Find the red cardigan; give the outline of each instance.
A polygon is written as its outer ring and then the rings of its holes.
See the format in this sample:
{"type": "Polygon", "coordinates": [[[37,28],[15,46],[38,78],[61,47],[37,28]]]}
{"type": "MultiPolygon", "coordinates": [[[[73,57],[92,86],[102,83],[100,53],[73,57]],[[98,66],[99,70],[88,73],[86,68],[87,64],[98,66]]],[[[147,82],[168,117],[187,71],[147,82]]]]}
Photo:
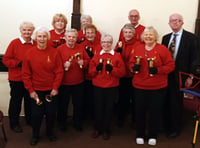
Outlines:
{"type": "Polygon", "coordinates": [[[21,62],[22,62],[25,56],[25,55],[29,49],[35,46],[37,42],[33,41],[33,44],[29,43],[22,44],[22,43],[19,38],[16,39],[12,40],[8,47],[6,52],[2,60],[2,61],[8,68],[8,79],[11,81],[22,81],[22,68],[17,66],[21,62]]]}
{"type": "Polygon", "coordinates": [[[119,78],[124,76],[125,74],[125,66],[123,61],[119,53],[115,52],[114,51],[114,55],[113,55],[109,53],[105,53],[101,55],[99,53],[94,56],[90,62],[89,67],[89,74],[91,74],[92,78],[93,85],[95,86],[104,88],[115,87],[119,85],[119,78]],[[113,70],[108,74],[105,68],[106,62],[106,61],[108,58],[111,59],[111,65],[113,66],[113,70]],[[99,63],[99,59],[102,58],[103,60],[103,69],[101,72],[97,72],[96,67],[99,63]]]}
{"type": "Polygon", "coordinates": [[[31,48],[29,52],[27,54],[22,67],[24,84],[26,88],[30,93],[34,91],[35,90],[45,91],[47,90],[58,89],[61,83],[63,76],[64,72],[61,58],[57,51],[53,48],[49,46],[45,50],[41,50],[36,47],[31,48]]]}
{"type": "Polygon", "coordinates": [[[151,50],[147,52],[146,52],[145,48],[145,44],[142,44],[136,47],[133,54],[130,59],[129,66],[130,70],[132,70],[132,67],[136,62],[135,56],[142,56],[140,69],[139,73],[133,75],[132,84],[135,88],[143,89],[152,90],[163,88],[167,86],[168,84],[168,74],[173,71],[175,67],[175,63],[168,49],[163,45],[157,43],[155,47],[151,50]],[[147,58],[155,58],[154,66],[157,67],[158,71],[158,73],[152,76],[149,75],[149,72],[148,67],[149,67],[147,58]]]}
{"type": "Polygon", "coordinates": [[[65,62],[68,61],[71,56],[73,56],[73,61],[72,59],[71,64],[68,70],[64,72],[64,76],[62,81],[62,85],[74,85],[82,83],[84,80],[84,70],[88,65],[90,59],[85,50],[83,46],[79,44],[76,44],[74,48],[70,48],[65,44],[62,45],[57,48],[57,49],[61,56],[62,60],[62,64],[63,66],[65,62]],[[77,62],[77,58],[74,55],[78,53],[80,53],[80,59],[84,59],[82,60],[84,61],[83,68],[80,68],[80,66],[77,62]]]}
{"type": "MultiPolygon", "coordinates": [[[[125,77],[131,77],[133,76],[133,72],[132,74],[128,67],[128,65],[130,58],[131,54],[133,54],[134,50],[137,46],[141,44],[141,42],[137,41],[133,38],[133,39],[127,42],[126,43],[123,37],[122,40],[119,41],[119,42],[121,41],[122,43],[122,49],[121,56],[125,64],[126,68],[126,73],[125,77]]],[[[116,51],[118,47],[118,43],[117,43],[115,48],[115,52],[116,51]]]]}
{"type": "Polygon", "coordinates": [[[67,31],[62,32],[64,33],[58,34],[56,33],[54,29],[49,31],[50,33],[50,38],[49,42],[50,46],[51,46],[55,48],[54,46],[57,44],[53,41],[57,41],[55,40],[59,41],[57,43],[59,47],[61,44],[65,43],[65,40],[63,39],[65,36],[65,32],[67,31]]]}

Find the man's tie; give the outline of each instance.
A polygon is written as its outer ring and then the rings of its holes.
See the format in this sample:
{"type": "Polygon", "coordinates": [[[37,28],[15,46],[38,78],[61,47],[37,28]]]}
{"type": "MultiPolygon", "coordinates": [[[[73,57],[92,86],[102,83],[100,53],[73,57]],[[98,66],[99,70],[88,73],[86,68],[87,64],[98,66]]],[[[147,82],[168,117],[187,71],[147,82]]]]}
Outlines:
{"type": "Polygon", "coordinates": [[[173,34],[174,37],[173,38],[170,44],[169,49],[172,55],[173,58],[174,56],[174,55],[176,44],[176,40],[177,34],[173,34]]]}

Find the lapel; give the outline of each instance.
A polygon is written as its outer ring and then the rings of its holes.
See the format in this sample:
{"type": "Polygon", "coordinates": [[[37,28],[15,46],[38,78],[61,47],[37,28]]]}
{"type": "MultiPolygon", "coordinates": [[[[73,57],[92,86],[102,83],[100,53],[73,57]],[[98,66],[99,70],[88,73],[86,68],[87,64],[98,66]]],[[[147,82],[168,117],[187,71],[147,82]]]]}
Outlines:
{"type": "Polygon", "coordinates": [[[186,33],[183,29],[182,36],[181,37],[179,46],[178,51],[176,58],[176,61],[184,51],[183,52],[185,45],[186,41],[187,42],[185,34],[186,33]]]}

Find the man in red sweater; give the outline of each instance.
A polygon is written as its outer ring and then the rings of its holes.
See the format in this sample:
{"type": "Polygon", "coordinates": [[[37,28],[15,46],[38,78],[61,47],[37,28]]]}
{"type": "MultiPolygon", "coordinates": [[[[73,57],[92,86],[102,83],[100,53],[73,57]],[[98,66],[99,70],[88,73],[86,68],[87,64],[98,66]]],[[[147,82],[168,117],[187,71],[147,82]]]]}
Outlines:
{"type": "Polygon", "coordinates": [[[84,69],[88,66],[89,60],[90,59],[88,55],[82,45],[76,43],[77,41],[78,34],[76,29],[69,29],[67,30],[66,31],[66,44],[61,45],[57,48],[59,53],[60,53],[62,59],[64,70],[65,70],[63,79],[59,91],[58,114],[58,121],[62,130],[66,130],[67,112],[70,99],[72,95],[73,109],[73,116],[74,128],[79,131],[83,130],[82,129],[81,123],[82,117],[83,99],[84,77],[84,69]]]}
{"type": "MultiPolygon", "coordinates": [[[[143,25],[139,24],[140,16],[139,11],[135,9],[133,9],[129,11],[129,15],[128,18],[130,22],[135,28],[135,32],[134,36],[135,40],[140,41],[142,42],[141,38],[141,34],[142,34],[145,28],[143,25]]],[[[123,36],[123,31],[121,28],[120,37],[119,35],[119,40],[122,40],[123,36]]]]}
{"type": "Polygon", "coordinates": [[[8,112],[10,124],[11,129],[15,132],[19,133],[22,132],[22,129],[19,122],[19,115],[21,111],[22,98],[24,98],[25,119],[27,124],[30,124],[31,110],[30,103],[30,99],[28,91],[24,88],[24,85],[22,81],[22,73],[21,75],[22,67],[22,62],[27,51],[34,46],[35,46],[35,41],[33,41],[31,37],[33,32],[35,28],[33,24],[30,22],[23,22],[20,26],[20,28],[21,36],[11,41],[3,58],[3,62],[8,68],[8,78],[10,86],[10,97],[11,95],[8,112]]]}

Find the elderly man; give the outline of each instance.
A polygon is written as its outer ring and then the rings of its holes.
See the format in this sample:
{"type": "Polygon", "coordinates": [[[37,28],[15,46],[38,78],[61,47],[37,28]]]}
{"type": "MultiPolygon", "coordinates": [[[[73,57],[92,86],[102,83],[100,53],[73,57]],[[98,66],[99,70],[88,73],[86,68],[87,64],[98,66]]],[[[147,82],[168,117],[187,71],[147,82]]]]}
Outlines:
{"type": "Polygon", "coordinates": [[[21,111],[22,98],[24,98],[25,110],[25,115],[26,123],[30,125],[30,118],[31,114],[30,105],[30,99],[28,91],[26,90],[22,81],[22,77],[21,73],[22,69],[22,62],[25,56],[26,52],[36,44],[32,39],[31,37],[33,32],[35,28],[33,24],[30,22],[23,22],[20,26],[20,30],[21,36],[11,41],[3,58],[3,62],[8,68],[8,78],[10,86],[10,97],[11,95],[8,112],[9,116],[10,126],[13,131],[18,133],[22,132],[22,129],[19,122],[19,115],[21,111]]]}
{"type": "MultiPolygon", "coordinates": [[[[199,64],[197,59],[199,54],[199,39],[193,34],[183,29],[182,27],[184,23],[183,21],[183,17],[179,14],[172,14],[169,18],[169,25],[172,30],[172,32],[164,36],[162,40],[162,44],[169,48],[173,57],[175,61],[175,70],[169,74],[168,79],[168,91],[166,101],[166,106],[165,111],[166,115],[165,117],[166,121],[165,121],[168,134],[168,138],[172,138],[176,137],[180,134],[181,130],[183,124],[182,123],[183,111],[182,113],[183,105],[183,93],[179,91],[179,71],[186,72],[184,73],[194,74],[194,70],[197,65],[199,64]]],[[[191,78],[187,77],[185,83],[186,81],[185,85],[187,86],[191,85],[191,78]]]]}

